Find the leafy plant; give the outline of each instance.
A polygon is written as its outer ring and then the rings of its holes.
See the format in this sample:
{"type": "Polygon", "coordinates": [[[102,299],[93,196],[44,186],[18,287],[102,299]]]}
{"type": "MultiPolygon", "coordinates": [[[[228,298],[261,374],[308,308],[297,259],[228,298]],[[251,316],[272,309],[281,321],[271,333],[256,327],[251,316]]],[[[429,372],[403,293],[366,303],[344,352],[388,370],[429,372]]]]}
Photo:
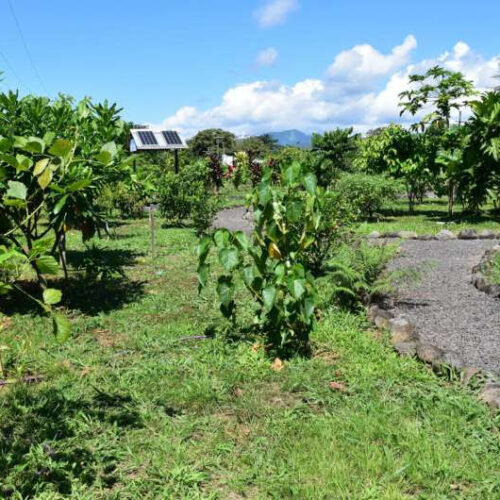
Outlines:
{"type": "Polygon", "coordinates": [[[260,331],[265,334],[270,345],[281,350],[307,351],[310,333],[315,325],[316,294],[315,279],[307,265],[307,250],[316,243],[322,215],[316,176],[298,163],[293,163],[282,170],[279,185],[272,184],[272,171],[266,168],[261,183],[254,189],[251,199],[255,222],[255,228],[250,241],[243,232],[232,232],[222,229],[201,239],[198,248],[199,263],[198,270],[200,290],[207,285],[209,278],[209,263],[208,258],[211,249],[216,250],[223,273],[217,278],[217,292],[221,304],[220,309],[224,316],[235,321],[237,309],[235,299],[236,276],[241,276],[246,289],[256,304],[255,319],[260,331]]]}
{"type": "Polygon", "coordinates": [[[204,232],[211,224],[215,216],[217,208],[217,201],[209,186],[209,169],[204,161],[199,161],[184,167],[177,175],[173,172],[167,172],[160,181],[159,190],[159,202],[162,215],[168,220],[178,224],[187,219],[192,219],[199,234],[204,232]]]}
{"type": "Polygon", "coordinates": [[[346,173],[341,175],[335,186],[335,190],[339,193],[341,197],[349,203],[350,207],[362,217],[373,217],[373,215],[381,210],[383,206],[393,199],[401,190],[401,186],[398,182],[383,175],[371,175],[363,173],[346,173]]]}

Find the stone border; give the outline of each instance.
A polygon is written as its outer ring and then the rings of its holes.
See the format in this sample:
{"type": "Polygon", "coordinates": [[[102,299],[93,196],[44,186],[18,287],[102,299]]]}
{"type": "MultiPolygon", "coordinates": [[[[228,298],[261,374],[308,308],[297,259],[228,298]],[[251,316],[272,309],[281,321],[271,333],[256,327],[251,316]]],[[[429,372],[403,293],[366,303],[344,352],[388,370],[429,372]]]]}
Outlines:
{"type": "Polygon", "coordinates": [[[500,298],[500,284],[489,283],[487,278],[483,272],[486,269],[491,268],[493,259],[500,253],[500,245],[497,245],[486,251],[479,264],[473,267],[471,282],[476,288],[494,298],[500,298]]]}
{"type": "Polygon", "coordinates": [[[402,239],[410,239],[427,241],[432,240],[438,240],[443,241],[459,239],[468,240],[483,239],[487,239],[491,240],[496,239],[500,239],[500,233],[495,233],[489,230],[485,230],[478,232],[474,229],[464,229],[457,233],[444,229],[434,235],[430,234],[418,235],[413,231],[404,231],[380,233],[376,231],[374,231],[368,235],[368,239],[391,239],[395,238],[402,239]]]}
{"type": "Polygon", "coordinates": [[[415,325],[404,315],[396,315],[382,304],[373,304],[368,306],[367,313],[368,318],[378,329],[390,331],[390,341],[394,349],[402,356],[416,357],[422,361],[431,365],[439,374],[450,368],[460,374],[460,380],[466,385],[475,377],[487,379],[479,394],[479,399],[493,409],[500,409],[500,383],[496,382],[493,376],[484,372],[473,366],[467,366],[465,362],[457,352],[452,350],[444,350],[430,343],[420,339],[416,332],[415,325]]]}

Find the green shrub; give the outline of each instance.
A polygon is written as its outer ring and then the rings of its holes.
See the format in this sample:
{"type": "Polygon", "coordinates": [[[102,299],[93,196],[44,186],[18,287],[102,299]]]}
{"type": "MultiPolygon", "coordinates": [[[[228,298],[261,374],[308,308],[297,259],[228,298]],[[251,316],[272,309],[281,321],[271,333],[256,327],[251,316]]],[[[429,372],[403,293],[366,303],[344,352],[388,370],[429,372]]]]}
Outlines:
{"type": "Polygon", "coordinates": [[[216,197],[208,186],[209,172],[206,163],[202,161],[197,162],[186,166],[177,174],[168,171],[161,180],[159,188],[159,201],[161,214],[169,221],[178,224],[188,219],[192,221],[199,234],[210,227],[217,211],[217,204],[216,197]]]}
{"type": "Polygon", "coordinates": [[[109,216],[116,215],[125,218],[138,218],[142,216],[144,207],[146,203],[146,196],[141,190],[130,187],[125,182],[118,182],[112,186],[106,186],[100,196],[97,203],[100,209],[104,211],[109,216]]]}
{"type": "Polygon", "coordinates": [[[320,190],[315,176],[298,163],[294,163],[282,170],[279,185],[273,184],[271,170],[267,168],[259,185],[254,189],[251,199],[255,222],[255,227],[251,241],[241,231],[232,233],[223,229],[201,239],[199,245],[199,263],[198,272],[201,290],[207,283],[209,274],[208,256],[212,247],[217,251],[219,262],[224,271],[217,279],[217,290],[223,315],[235,321],[236,307],[234,298],[235,286],[235,275],[240,274],[256,306],[255,321],[261,332],[267,336],[268,344],[279,350],[306,351],[309,343],[309,335],[315,324],[316,294],[315,279],[308,267],[308,249],[316,244],[321,220],[320,190]]]}
{"type": "Polygon", "coordinates": [[[372,175],[361,173],[347,173],[340,176],[335,186],[335,190],[339,192],[345,202],[351,205],[353,209],[357,211],[361,218],[371,217],[385,205],[396,197],[402,190],[399,182],[382,175],[372,175]]]}

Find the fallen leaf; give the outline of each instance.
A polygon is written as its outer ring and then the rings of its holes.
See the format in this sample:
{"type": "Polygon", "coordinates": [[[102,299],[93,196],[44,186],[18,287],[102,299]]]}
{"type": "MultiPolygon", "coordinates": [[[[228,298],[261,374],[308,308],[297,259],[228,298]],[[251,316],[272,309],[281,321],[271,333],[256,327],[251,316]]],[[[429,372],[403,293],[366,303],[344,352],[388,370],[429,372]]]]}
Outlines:
{"type": "Polygon", "coordinates": [[[238,388],[234,388],[233,391],[233,395],[238,398],[239,397],[241,397],[244,393],[244,391],[242,389],[238,388]]]}
{"type": "Polygon", "coordinates": [[[263,344],[257,343],[256,343],[252,345],[252,349],[254,352],[258,352],[260,350],[264,348],[263,344]]]}
{"type": "Polygon", "coordinates": [[[347,388],[344,383],[333,381],[331,383],[330,381],[329,387],[333,390],[335,390],[340,392],[344,392],[348,389],[347,388]]]}
{"type": "Polygon", "coordinates": [[[90,374],[91,371],[90,368],[86,366],[80,372],[80,376],[83,377],[84,377],[90,374]]]}
{"type": "Polygon", "coordinates": [[[277,357],[271,365],[271,369],[275,371],[281,371],[284,366],[284,364],[281,359],[277,357]]]}

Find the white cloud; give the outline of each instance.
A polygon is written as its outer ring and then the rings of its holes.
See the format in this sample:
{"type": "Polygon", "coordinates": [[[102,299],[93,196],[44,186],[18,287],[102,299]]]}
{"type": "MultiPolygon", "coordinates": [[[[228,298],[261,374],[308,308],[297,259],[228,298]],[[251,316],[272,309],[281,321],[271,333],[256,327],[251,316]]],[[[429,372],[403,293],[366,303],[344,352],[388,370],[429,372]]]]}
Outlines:
{"type": "Polygon", "coordinates": [[[417,41],[413,35],[408,35],[405,39],[402,44],[394,47],[389,54],[384,55],[369,44],[365,44],[357,45],[350,49],[342,52],[337,55],[333,63],[329,68],[328,73],[333,79],[344,80],[356,80],[383,76],[390,73],[408,63],[412,52],[417,46],[417,41]]]}
{"type": "Polygon", "coordinates": [[[261,28],[267,28],[284,23],[290,13],[298,9],[298,4],[297,0],[270,0],[262,7],[258,9],[254,13],[258,23],[261,28]]]}
{"type": "MultiPolygon", "coordinates": [[[[355,47],[338,55],[334,60],[333,66],[345,68],[343,80],[332,77],[331,66],[323,79],[306,78],[291,85],[285,85],[275,81],[257,81],[235,85],[226,91],[219,105],[206,110],[201,110],[191,106],[183,107],[163,122],[165,126],[179,130],[189,136],[204,128],[219,127],[231,130],[237,134],[250,134],[282,129],[297,128],[307,131],[320,131],[340,126],[353,126],[360,131],[386,124],[391,121],[400,121],[398,104],[400,92],[408,88],[408,75],[415,73],[422,73],[432,66],[439,64],[450,70],[463,72],[480,90],[497,86],[499,81],[493,77],[499,72],[499,57],[486,59],[463,42],[458,42],[452,50],[430,59],[422,60],[413,64],[408,64],[409,55],[417,42],[409,35],[402,44],[394,47],[389,54],[383,55],[370,45],[361,52],[372,54],[380,64],[380,68],[362,57],[359,68],[349,62],[349,58],[340,55],[360,53],[355,47]],[[362,74],[369,83],[360,81],[362,74]]],[[[402,119],[407,122],[414,119],[408,116],[402,119]]]]}
{"type": "Polygon", "coordinates": [[[273,47],[269,47],[259,52],[255,60],[255,64],[260,67],[266,67],[273,66],[276,62],[278,58],[278,51],[273,47]]]}

